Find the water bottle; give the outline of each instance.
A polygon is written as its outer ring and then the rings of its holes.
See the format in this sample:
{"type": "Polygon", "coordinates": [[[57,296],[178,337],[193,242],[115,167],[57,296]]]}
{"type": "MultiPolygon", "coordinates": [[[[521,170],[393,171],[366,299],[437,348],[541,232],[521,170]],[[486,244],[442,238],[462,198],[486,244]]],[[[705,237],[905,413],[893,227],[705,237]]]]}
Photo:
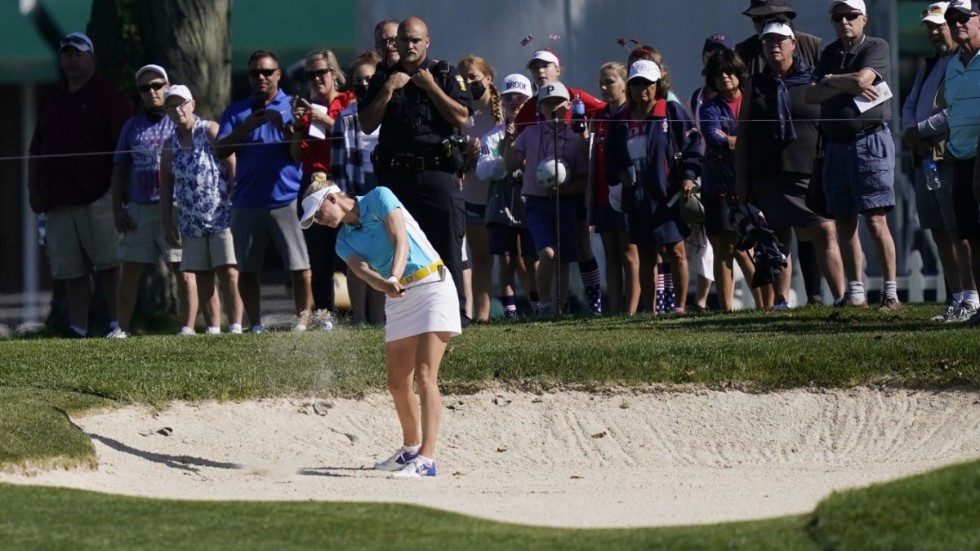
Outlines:
{"type": "Polygon", "coordinates": [[[940,189],[942,183],[939,175],[937,163],[935,160],[927,158],[923,160],[922,164],[925,175],[926,186],[929,191],[940,189]]]}
{"type": "Polygon", "coordinates": [[[586,128],[585,106],[580,97],[577,93],[572,100],[571,105],[571,117],[572,129],[574,133],[579,134],[585,132],[586,128]]]}
{"type": "Polygon", "coordinates": [[[46,242],[46,214],[41,214],[37,215],[38,242],[39,246],[45,246],[46,242]]]}

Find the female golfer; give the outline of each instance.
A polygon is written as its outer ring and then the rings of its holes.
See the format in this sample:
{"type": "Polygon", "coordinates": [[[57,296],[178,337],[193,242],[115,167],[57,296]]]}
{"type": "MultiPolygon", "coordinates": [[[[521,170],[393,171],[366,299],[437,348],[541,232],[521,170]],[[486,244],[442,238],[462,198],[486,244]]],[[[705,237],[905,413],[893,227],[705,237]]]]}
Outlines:
{"type": "Polygon", "coordinates": [[[340,229],[336,246],[336,253],[346,261],[352,272],[373,288],[385,294],[385,332],[388,384],[403,432],[403,445],[390,458],[375,465],[377,470],[393,471],[392,477],[436,476],[434,453],[441,420],[441,401],[437,379],[438,371],[449,338],[462,333],[456,291],[450,274],[415,220],[388,188],[379,187],[360,197],[349,197],[335,185],[327,181],[312,183],[303,202],[303,213],[300,223],[305,230],[315,223],[340,229]],[[413,378],[417,383],[421,406],[421,413],[413,391],[413,378]]]}

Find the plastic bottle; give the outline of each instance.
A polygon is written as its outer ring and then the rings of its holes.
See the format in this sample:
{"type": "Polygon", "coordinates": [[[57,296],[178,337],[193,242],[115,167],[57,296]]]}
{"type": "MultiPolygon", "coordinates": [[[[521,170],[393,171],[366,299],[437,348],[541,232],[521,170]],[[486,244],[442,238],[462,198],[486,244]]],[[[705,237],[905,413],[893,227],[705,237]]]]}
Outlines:
{"type": "Polygon", "coordinates": [[[940,188],[942,183],[939,176],[937,163],[935,160],[927,158],[923,160],[922,164],[925,175],[926,186],[928,190],[936,190],[940,188]]]}
{"type": "Polygon", "coordinates": [[[42,247],[46,245],[46,214],[41,213],[37,217],[38,239],[38,245],[42,247]]]}
{"type": "Polygon", "coordinates": [[[571,126],[574,133],[579,134],[585,132],[586,128],[585,106],[578,94],[576,94],[572,100],[571,105],[571,126]]]}

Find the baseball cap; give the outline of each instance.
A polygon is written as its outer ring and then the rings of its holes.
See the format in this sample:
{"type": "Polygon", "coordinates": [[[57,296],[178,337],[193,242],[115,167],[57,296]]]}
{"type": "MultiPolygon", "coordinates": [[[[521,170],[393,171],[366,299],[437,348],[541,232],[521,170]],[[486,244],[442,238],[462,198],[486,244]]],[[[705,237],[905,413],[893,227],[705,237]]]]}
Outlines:
{"type": "Polygon", "coordinates": [[[177,97],[185,100],[186,101],[191,101],[194,99],[188,87],[184,85],[173,85],[165,92],[164,97],[165,101],[171,97],[177,97]]]}
{"type": "Polygon", "coordinates": [[[90,38],[86,34],[79,32],[72,32],[61,39],[59,46],[59,52],[70,47],[82,52],[94,52],[94,46],[90,38]]]}
{"type": "Polygon", "coordinates": [[[706,52],[710,48],[714,46],[720,46],[731,51],[733,48],[731,39],[725,34],[718,33],[710,36],[706,39],[702,51],[702,53],[706,52]]]}
{"type": "Polygon", "coordinates": [[[138,82],[142,75],[148,72],[158,73],[164,80],[164,81],[169,82],[168,75],[164,68],[158,65],[153,64],[149,64],[142,67],[135,73],[135,77],[138,82]]]}
{"type": "Polygon", "coordinates": [[[564,100],[570,100],[570,95],[566,87],[560,82],[551,82],[540,87],[538,91],[537,100],[539,103],[550,98],[560,98],[564,100]]]}
{"type": "Polygon", "coordinates": [[[330,185],[311,194],[302,200],[303,214],[300,220],[300,225],[302,229],[307,229],[314,224],[314,215],[319,209],[324,199],[329,195],[335,193],[339,193],[342,191],[337,185],[330,185]]]}
{"type": "Polygon", "coordinates": [[[788,6],[785,0],[752,0],[749,8],[744,11],[743,14],[750,17],[761,17],[777,15],[783,15],[790,19],[796,18],[796,13],[792,8],[788,6]]]}
{"type": "Polygon", "coordinates": [[[560,67],[560,63],[559,59],[556,54],[550,51],[546,50],[538,50],[533,53],[532,56],[528,62],[528,67],[534,61],[538,60],[543,61],[549,63],[554,63],[555,65],[560,67]]]}
{"type": "Polygon", "coordinates": [[[967,15],[972,15],[980,12],[980,7],[976,1],[958,0],[952,0],[947,7],[947,11],[953,9],[961,12],[967,15]]]}
{"type": "Polygon", "coordinates": [[[863,16],[867,14],[866,6],[864,0],[831,0],[828,10],[831,14],[838,5],[845,5],[849,7],[854,11],[860,12],[863,16]]]}
{"type": "Polygon", "coordinates": [[[515,73],[506,76],[503,82],[503,88],[499,93],[504,94],[519,93],[529,97],[532,95],[532,88],[530,80],[522,74],[515,73]]]}
{"type": "Polygon", "coordinates": [[[637,60],[630,67],[627,81],[631,81],[635,78],[642,78],[651,82],[658,82],[662,76],[659,66],[655,62],[648,60],[637,60]]]}
{"type": "Polygon", "coordinates": [[[795,39],[795,33],[789,25],[781,22],[769,22],[762,30],[759,36],[763,37],[770,33],[795,39]]]}
{"type": "Polygon", "coordinates": [[[929,22],[939,25],[945,24],[945,13],[949,5],[949,2],[937,2],[930,5],[922,12],[921,19],[921,23],[929,22]]]}

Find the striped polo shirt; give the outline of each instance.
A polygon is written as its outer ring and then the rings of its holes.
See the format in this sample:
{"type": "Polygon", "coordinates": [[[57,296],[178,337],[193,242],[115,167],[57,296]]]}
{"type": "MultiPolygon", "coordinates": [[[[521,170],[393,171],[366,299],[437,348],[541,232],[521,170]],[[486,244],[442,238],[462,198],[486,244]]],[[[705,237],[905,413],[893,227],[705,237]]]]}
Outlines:
{"type": "Polygon", "coordinates": [[[947,67],[945,95],[949,122],[949,137],[946,148],[955,158],[963,160],[973,158],[976,154],[977,142],[980,135],[980,60],[980,50],[973,55],[965,68],[959,55],[954,56],[947,67]]]}

